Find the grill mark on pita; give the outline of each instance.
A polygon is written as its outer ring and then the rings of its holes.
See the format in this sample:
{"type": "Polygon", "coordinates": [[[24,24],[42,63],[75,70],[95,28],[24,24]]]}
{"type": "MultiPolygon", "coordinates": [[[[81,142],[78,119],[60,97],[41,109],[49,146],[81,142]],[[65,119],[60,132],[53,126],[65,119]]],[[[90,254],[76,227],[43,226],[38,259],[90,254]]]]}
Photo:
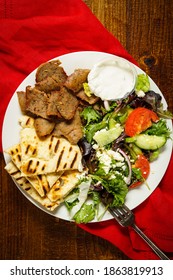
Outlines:
{"type": "Polygon", "coordinates": [[[42,175],[38,175],[39,179],[41,182],[44,194],[44,196],[47,192],[47,185],[44,184],[43,177],[42,175]]]}
{"type": "Polygon", "coordinates": [[[70,145],[69,152],[73,151],[72,150],[72,147],[70,145]]]}
{"type": "Polygon", "coordinates": [[[49,145],[49,150],[51,150],[52,145],[52,141],[49,145]]]}
{"type": "Polygon", "coordinates": [[[26,148],[25,154],[28,154],[29,148],[30,148],[30,144],[28,144],[26,148]]]}
{"type": "Polygon", "coordinates": [[[65,169],[67,165],[67,163],[65,163],[63,167],[63,169],[65,169]]]}
{"type": "Polygon", "coordinates": [[[27,171],[28,173],[30,171],[30,167],[32,164],[33,160],[31,160],[28,162],[27,171]]]}
{"type": "Polygon", "coordinates": [[[59,159],[58,159],[56,168],[57,170],[59,166],[64,152],[65,147],[64,146],[60,153],[59,159]]]}
{"type": "Polygon", "coordinates": [[[9,174],[12,176],[16,176],[14,175],[20,174],[20,171],[18,170],[9,174]]]}
{"type": "Polygon", "coordinates": [[[21,155],[17,155],[18,160],[21,161],[21,155]]]}
{"type": "Polygon", "coordinates": [[[25,191],[29,191],[31,188],[32,187],[29,187],[25,188],[25,191]]]}
{"type": "Polygon", "coordinates": [[[46,205],[46,208],[50,209],[49,208],[51,209],[53,205],[46,205]]]}
{"type": "Polygon", "coordinates": [[[18,181],[22,179],[22,175],[21,177],[15,178],[16,181],[18,181]]]}
{"type": "Polygon", "coordinates": [[[45,165],[45,164],[44,164],[41,169],[43,172],[46,166],[45,165]]]}
{"type": "Polygon", "coordinates": [[[36,154],[36,147],[33,151],[32,155],[36,154]]]}
{"type": "Polygon", "coordinates": [[[51,150],[53,140],[54,136],[51,136],[49,147],[49,150],[51,150]]]}
{"type": "Polygon", "coordinates": [[[72,162],[70,166],[70,168],[73,168],[73,166],[75,163],[77,159],[78,153],[76,152],[72,162]]]}
{"type": "Polygon", "coordinates": [[[15,153],[12,149],[10,152],[13,157],[14,154],[18,154],[19,153],[19,149],[17,147],[15,150],[15,153]]]}
{"type": "Polygon", "coordinates": [[[60,145],[60,140],[58,139],[55,146],[54,151],[56,153],[58,149],[59,143],[60,145]]]}
{"type": "Polygon", "coordinates": [[[31,172],[35,173],[37,170],[38,165],[39,167],[39,161],[37,161],[36,164],[35,168],[32,172],[32,169],[31,172]]]}
{"type": "Polygon", "coordinates": [[[43,185],[43,190],[45,196],[47,192],[47,189],[45,185],[43,185]]]}

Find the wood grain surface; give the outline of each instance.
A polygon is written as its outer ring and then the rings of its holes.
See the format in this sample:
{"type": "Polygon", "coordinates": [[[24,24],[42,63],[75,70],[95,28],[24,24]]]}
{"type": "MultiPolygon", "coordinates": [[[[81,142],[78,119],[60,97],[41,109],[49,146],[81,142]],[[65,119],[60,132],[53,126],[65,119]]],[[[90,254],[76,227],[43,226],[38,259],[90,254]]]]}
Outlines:
{"type": "MultiPolygon", "coordinates": [[[[0,259],[34,259],[48,259],[75,260],[79,259],[88,260],[94,260],[129,259],[120,250],[106,241],[83,231],[73,223],[67,222],[53,217],[41,211],[30,203],[19,191],[11,179],[4,170],[4,162],[2,154],[0,156],[0,204],[1,208],[0,213],[0,259]]],[[[172,26],[173,22],[173,0],[168,0],[83,0],[95,15],[102,23],[108,31],[118,38],[121,43],[125,48],[136,60],[142,69],[146,71],[160,88],[164,95],[171,111],[173,111],[173,95],[172,91],[173,73],[172,63],[173,51],[173,30],[172,26]]]]}

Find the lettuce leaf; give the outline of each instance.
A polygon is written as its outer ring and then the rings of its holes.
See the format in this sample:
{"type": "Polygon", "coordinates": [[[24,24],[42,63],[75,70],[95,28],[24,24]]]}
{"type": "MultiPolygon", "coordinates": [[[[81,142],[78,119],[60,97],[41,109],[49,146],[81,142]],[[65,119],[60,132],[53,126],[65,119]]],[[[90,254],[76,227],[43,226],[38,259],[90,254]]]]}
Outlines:
{"type": "Polygon", "coordinates": [[[138,76],[137,74],[137,79],[135,89],[137,91],[143,90],[141,91],[145,92],[149,91],[150,87],[150,84],[148,76],[144,74],[139,74],[138,76]]]}
{"type": "Polygon", "coordinates": [[[111,178],[111,175],[108,179],[105,175],[105,178],[101,177],[97,175],[91,175],[92,179],[96,182],[100,182],[106,191],[111,195],[112,195],[112,200],[109,206],[114,207],[123,205],[125,201],[126,196],[128,192],[128,188],[121,174],[115,174],[117,175],[113,177],[115,178],[111,178]]]}
{"type": "Polygon", "coordinates": [[[151,127],[145,131],[145,134],[151,135],[162,136],[166,136],[164,137],[169,138],[171,133],[171,132],[168,127],[167,128],[166,121],[164,119],[160,119],[157,123],[153,123],[151,127]]]}
{"type": "Polygon", "coordinates": [[[86,122],[86,124],[84,125],[88,126],[89,124],[95,122],[93,123],[97,122],[96,123],[100,121],[101,120],[101,116],[96,110],[91,107],[93,106],[87,106],[89,107],[85,107],[83,111],[82,111],[80,115],[81,115],[81,116],[86,122]]]}
{"type": "Polygon", "coordinates": [[[84,203],[82,207],[80,209],[75,215],[73,218],[77,224],[82,223],[87,223],[94,219],[95,215],[95,209],[93,205],[94,204],[88,204],[84,203]]]}

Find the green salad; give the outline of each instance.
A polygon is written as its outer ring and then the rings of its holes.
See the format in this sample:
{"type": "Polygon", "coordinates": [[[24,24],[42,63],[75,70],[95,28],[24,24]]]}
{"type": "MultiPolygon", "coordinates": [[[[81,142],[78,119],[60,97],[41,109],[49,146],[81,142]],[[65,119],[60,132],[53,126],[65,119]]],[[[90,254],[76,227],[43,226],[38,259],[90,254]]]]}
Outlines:
{"type": "MultiPolygon", "coordinates": [[[[87,223],[95,219],[100,220],[103,216],[106,210],[99,211],[103,200],[106,200],[108,206],[112,207],[124,204],[129,189],[137,187],[144,182],[149,189],[146,179],[150,173],[150,163],[158,158],[170,136],[171,132],[167,126],[166,119],[172,118],[172,114],[167,110],[163,110],[162,98],[159,94],[151,90],[148,76],[144,74],[138,74],[135,89],[129,96],[124,99],[112,101],[99,101],[92,106],[85,107],[81,113],[81,117],[83,124],[84,137],[78,143],[82,151],[83,157],[84,172],[79,176],[79,180],[77,186],[65,199],[65,204],[68,209],[72,219],[77,223],[87,223]]],[[[85,82],[86,95],[92,94],[85,82]]]]}

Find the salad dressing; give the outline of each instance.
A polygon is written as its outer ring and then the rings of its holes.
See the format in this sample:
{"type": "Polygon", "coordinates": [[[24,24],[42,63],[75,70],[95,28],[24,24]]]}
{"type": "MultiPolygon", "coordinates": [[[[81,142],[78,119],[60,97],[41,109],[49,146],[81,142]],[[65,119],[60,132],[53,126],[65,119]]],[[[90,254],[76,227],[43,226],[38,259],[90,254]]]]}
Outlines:
{"type": "Polygon", "coordinates": [[[112,100],[119,99],[123,98],[134,89],[135,85],[136,77],[136,73],[132,66],[129,62],[122,58],[117,57],[117,58],[102,61],[94,65],[94,66],[91,70],[88,76],[88,84],[92,92],[103,100],[112,100]]]}

